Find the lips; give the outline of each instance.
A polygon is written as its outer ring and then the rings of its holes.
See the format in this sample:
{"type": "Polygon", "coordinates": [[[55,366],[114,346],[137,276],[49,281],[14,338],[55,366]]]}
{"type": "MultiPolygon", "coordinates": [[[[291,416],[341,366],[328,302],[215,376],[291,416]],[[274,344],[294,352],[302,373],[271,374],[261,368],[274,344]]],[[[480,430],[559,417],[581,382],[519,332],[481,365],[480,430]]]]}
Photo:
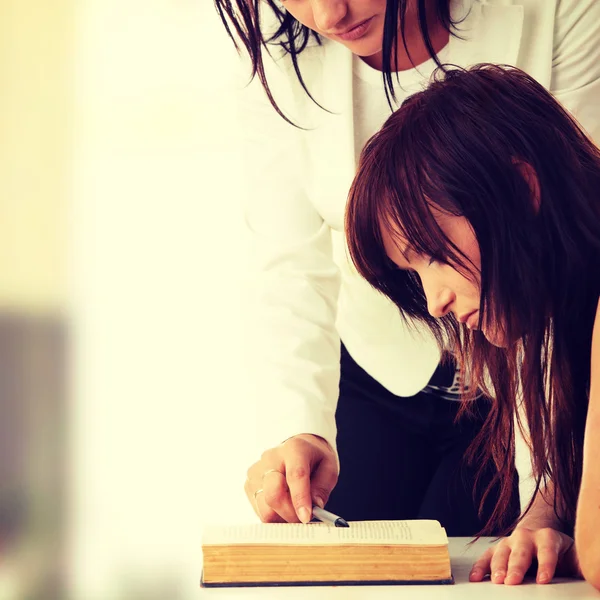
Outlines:
{"type": "Polygon", "coordinates": [[[357,39],[363,36],[367,29],[373,17],[371,17],[355,25],[343,32],[333,34],[346,41],[349,41],[357,39]]]}

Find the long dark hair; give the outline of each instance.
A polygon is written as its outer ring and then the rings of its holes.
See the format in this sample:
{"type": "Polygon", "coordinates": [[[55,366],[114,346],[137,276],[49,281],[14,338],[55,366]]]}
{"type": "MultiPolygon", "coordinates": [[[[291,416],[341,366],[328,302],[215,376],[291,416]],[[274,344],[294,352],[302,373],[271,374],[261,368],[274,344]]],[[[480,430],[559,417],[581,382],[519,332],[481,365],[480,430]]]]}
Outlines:
{"type": "MultiPolygon", "coordinates": [[[[276,44],[289,54],[296,74],[304,91],[314,101],[304,82],[298,63],[298,56],[307,46],[312,37],[320,45],[322,40],[318,34],[300,23],[274,0],[214,0],[216,8],[226,29],[238,52],[240,51],[239,41],[243,45],[251,60],[252,65],[251,78],[258,77],[273,107],[286,121],[290,122],[278,106],[271,92],[265,73],[262,51],[268,48],[267,44],[276,44]],[[267,7],[273,13],[278,22],[278,28],[270,34],[266,35],[261,28],[261,10],[267,7]]],[[[383,76],[386,95],[391,107],[391,100],[396,98],[393,83],[392,52],[398,42],[398,22],[404,48],[408,52],[405,31],[405,17],[410,0],[387,0],[382,51],[383,57],[383,76]]],[[[417,0],[419,28],[426,47],[430,55],[440,68],[441,64],[433,47],[428,26],[427,0],[417,0]]],[[[450,0],[435,0],[435,17],[444,28],[453,35],[456,24],[452,20],[450,12],[450,0]]]]}
{"type": "Polygon", "coordinates": [[[591,337],[600,291],[600,152],[575,121],[539,83],[518,69],[480,64],[468,70],[458,68],[436,73],[429,88],[408,98],[364,148],[349,198],[346,225],[350,254],[360,274],[398,306],[403,316],[428,324],[441,346],[451,346],[472,380],[493,398],[490,414],[468,452],[469,459],[484,466],[492,460],[499,472],[488,488],[500,485],[500,501],[482,534],[514,525],[502,519],[510,498],[515,444],[514,419],[522,427],[518,409],[520,386],[532,454],[536,491],[554,483],[553,507],[565,531],[572,532],[582,472],[584,434],[590,379],[591,337]],[[432,208],[468,219],[479,245],[481,258],[481,288],[480,323],[503,322],[507,339],[516,340],[506,348],[497,348],[488,343],[480,331],[470,331],[451,314],[437,321],[428,313],[425,293],[415,272],[397,270],[385,254],[380,227],[388,225],[419,252],[463,269],[471,268],[463,253],[446,237],[432,214],[432,208]],[[539,206],[532,198],[532,191],[519,166],[531,165],[539,183],[539,206]]]}

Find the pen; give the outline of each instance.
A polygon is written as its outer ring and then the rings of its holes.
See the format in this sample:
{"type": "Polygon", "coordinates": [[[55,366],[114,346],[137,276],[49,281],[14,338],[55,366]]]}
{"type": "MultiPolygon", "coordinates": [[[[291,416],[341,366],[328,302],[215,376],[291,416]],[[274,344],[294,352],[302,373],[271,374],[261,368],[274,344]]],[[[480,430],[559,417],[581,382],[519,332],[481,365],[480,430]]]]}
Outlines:
{"type": "Polygon", "coordinates": [[[312,511],[314,517],[323,522],[338,527],[349,527],[348,522],[342,518],[332,513],[317,506],[313,506],[312,511]]]}

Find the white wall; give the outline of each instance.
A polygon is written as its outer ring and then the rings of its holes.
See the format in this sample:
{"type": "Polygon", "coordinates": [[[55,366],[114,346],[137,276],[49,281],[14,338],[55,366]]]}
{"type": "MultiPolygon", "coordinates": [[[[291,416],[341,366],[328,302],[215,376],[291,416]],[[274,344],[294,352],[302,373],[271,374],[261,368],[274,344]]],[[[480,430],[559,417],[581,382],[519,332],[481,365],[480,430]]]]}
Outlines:
{"type": "Polygon", "coordinates": [[[238,349],[240,324],[238,286],[241,262],[238,198],[241,183],[236,176],[235,124],[231,116],[231,77],[237,58],[209,0],[82,0],[77,32],[77,149],[74,203],[71,218],[71,262],[74,332],[72,460],[74,472],[71,571],[74,586],[80,598],[143,597],[195,597],[198,593],[201,524],[210,521],[245,520],[253,517],[242,491],[246,468],[255,457],[243,446],[253,433],[252,410],[247,404],[238,349]]]}

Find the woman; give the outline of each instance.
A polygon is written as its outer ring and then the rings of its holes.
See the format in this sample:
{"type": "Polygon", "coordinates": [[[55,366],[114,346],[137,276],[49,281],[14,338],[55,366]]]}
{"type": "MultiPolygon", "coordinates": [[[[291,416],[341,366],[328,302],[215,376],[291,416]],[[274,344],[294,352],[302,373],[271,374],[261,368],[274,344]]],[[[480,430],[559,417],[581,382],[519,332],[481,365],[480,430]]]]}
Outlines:
{"type": "Polygon", "coordinates": [[[420,89],[440,60],[465,66],[485,60],[519,65],[560,97],[593,132],[600,126],[600,111],[593,93],[598,78],[600,5],[592,0],[524,0],[520,2],[465,0],[286,0],[280,4],[269,0],[215,0],[232,36],[251,58],[250,72],[258,78],[242,97],[240,136],[250,168],[242,175],[250,193],[243,208],[252,248],[251,286],[245,300],[252,343],[249,361],[261,407],[259,422],[262,457],[249,468],[245,490],[255,510],[264,521],[309,521],[312,503],[324,504],[347,519],[435,517],[441,520],[452,535],[469,535],[479,530],[495,506],[493,493],[479,515],[480,495],[472,496],[495,475],[492,467],[478,487],[471,469],[461,458],[486,415],[487,403],[481,398],[474,401],[474,419],[455,424],[460,374],[448,363],[442,365],[435,340],[425,331],[407,327],[389,301],[370,290],[347,260],[343,231],[344,206],[361,148],[391,112],[409,94],[420,89]]]}
{"type": "Polygon", "coordinates": [[[470,367],[469,378],[495,398],[490,412],[470,451],[470,456],[499,465],[500,498],[488,527],[492,527],[508,506],[511,492],[509,479],[515,439],[514,419],[521,418],[528,428],[537,493],[531,513],[526,511],[513,535],[476,564],[471,578],[478,581],[490,569],[496,582],[519,583],[537,552],[539,582],[550,581],[556,567],[572,574],[582,573],[600,590],[600,545],[597,534],[600,499],[600,470],[594,460],[600,451],[600,268],[600,151],[572,118],[544,88],[520,70],[484,65],[467,70],[449,71],[426,90],[409,98],[365,147],[349,199],[346,226],[352,258],[360,274],[398,306],[403,316],[426,324],[441,344],[460,357],[459,362],[470,367]],[[517,400],[521,386],[522,412],[517,400]]]}

